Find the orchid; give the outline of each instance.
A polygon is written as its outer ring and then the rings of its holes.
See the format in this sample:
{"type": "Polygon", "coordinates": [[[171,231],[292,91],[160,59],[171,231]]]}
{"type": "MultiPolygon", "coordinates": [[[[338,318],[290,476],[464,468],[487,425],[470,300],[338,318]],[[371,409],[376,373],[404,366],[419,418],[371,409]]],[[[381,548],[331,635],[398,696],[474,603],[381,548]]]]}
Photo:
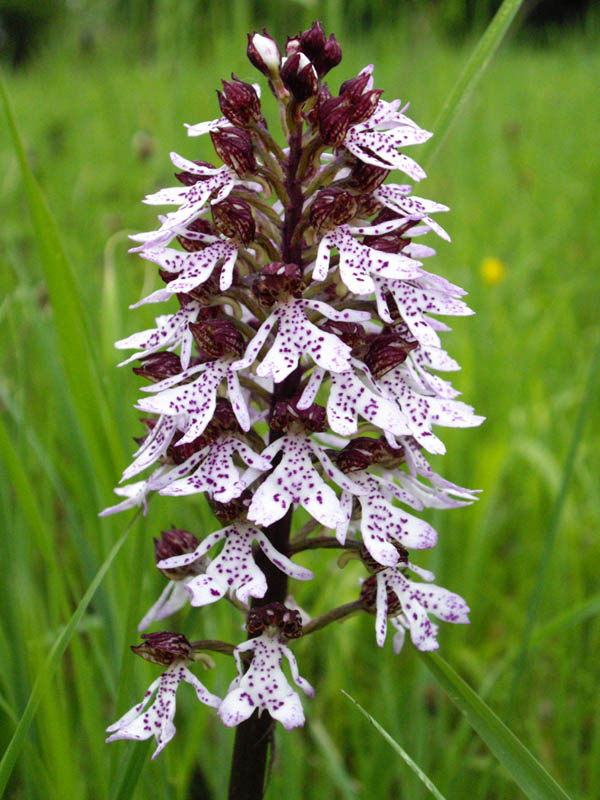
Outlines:
{"type": "MultiPolygon", "coordinates": [[[[460,365],[442,349],[441,333],[450,329],[437,315],[468,316],[463,289],[423,268],[436,251],[419,240],[429,233],[451,239],[434,217],[449,210],[447,205],[412,194],[412,185],[386,182],[392,170],[402,170],[414,182],[426,178],[423,169],[403,151],[432,137],[407,116],[399,101],[385,101],[374,85],[372,65],[343,83],[334,97],[322,79],[341,59],[341,46],[317,24],[288,41],[284,54],[266,31],[249,37],[248,59],[267,79],[280,111],[286,145],[278,145],[262,113],[260,88],[233,76],[217,95],[222,117],[187,125],[190,137],[209,136],[222,167],[171,154],[182,187],[161,190],[144,198],[147,204],[178,207],[159,218],[156,230],[132,236],[140,256],[158,266],[163,285],[131,306],[178,301],[178,311],[157,317],[155,327],[119,340],[115,347],[135,350],[122,364],[139,359],[135,373],[148,381],[136,405],[146,431],[132,460],[115,492],[126,499],[101,513],[108,514],[146,504],[152,494],[196,502],[202,493],[216,521],[193,533],[174,528],[155,541],[155,563],[168,582],[140,623],[141,630],[191,605],[190,621],[221,602],[242,620],[249,638],[239,643],[208,639],[182,645],[178,634],[149,634],[166,638],[134,649],[168,666],[141,702],[110,728],[113,739],[157,737],[157,754],[174,735],[175,691],[181,680],[192,683],[201,702],[216,709],[226,727],[238,726],[233,773],[277,720],[288,730],[305,723],[303,705],[281,667],[286,660],[294,683],[310,698],[314,689],[300,674],[290,643],[356,611],[376,614],[376,644],[384,644],[388,619],[395,628],[394,650],[401,649],[406,629],[418,650],[438,648],[437,628],[428,615],[453,623],[468,623],[468,609],[461,597],[431,582],[433,575],[408,560],[408,552],[434,548],[439,533],[416,514],[427,508],[450,509],[473,503],[477,495],[434,472],[424,453],[443,454],[446,448],[433,427],[474,427],[483,421],[441,373],[458,371],[460,365]],[[311,620],[289,597],[288,582],[321,580],[323,576],[294,561],[299,552],[336,549],[359,558],[367,574],[357,599],[311,620]],[[222,702],[204,688],[186,665],[202,658],[212,667],[204,651],[233,656],[238,672],[222,702]],[[294,512],[299,508],[308,520],[295,535],[294,512]]],[[[257,762],[254,797],[261,796],[264,757],[257,762]]]]}

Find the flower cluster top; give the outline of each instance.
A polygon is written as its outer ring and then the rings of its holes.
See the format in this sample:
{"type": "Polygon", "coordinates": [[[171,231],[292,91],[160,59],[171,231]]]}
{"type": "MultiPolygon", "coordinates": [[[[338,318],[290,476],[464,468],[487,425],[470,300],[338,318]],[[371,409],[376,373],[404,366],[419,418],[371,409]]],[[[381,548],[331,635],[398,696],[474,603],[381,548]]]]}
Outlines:
{"type": "Polygon", "coordinates": [[[149,381],[137,405],[146,431],[116,493],[124,499],[104,515],[145,504],[152,493],[170,496],[205,494],[221,528],[207,536],[174,529],[155,540],[157,565],[168,580],[164,592],[139,625],[142,630],[190,603],[197,608],[227,598],[246,618],[248,641],[221,651],[234,653],[239,672],[224,700],[211,695],[187,667],[210,647],[173,633],[149,634],[138,653],[168,666],[141,703],[110,728],[111,739],[156,737],[159,752],[174,734],[175,689],[181,680],[192,683],[201,702],[216,707],[224,724],[233,726],[264,709],[288,729],[304,723],[303,707],[280,667],[285,656],[295,683],[309,696],[313,688],[300,676],[287,641],[324,626],[327,616],[311,621],[287,596],[287,578],[308,581],[316,576],[290,558],[304,549],[346,549],[362,560],[367,573],[354,608],[376,614],[376,643],[384,645],[388,618],[395,628],[394,649],[399,652],[406,630],[419,650],[437,649],[437,628],[429,616],[456,623],[467,623],[468,608],[462,598],[431,582],[434,575],[409,562],[409,551],[434,547],[437,531],[412,513],[428,507],[453,508],[473,501],[474,494],[437,475],[426,456],[446,452],[437,427],[471,427],[482,421],[439,373],[460,369],[442,348],[439,334],[449,329],[437,315],[471,315],[460,288],[423,268],[434,250],[421,239],[430,232],[448,241],[448,235],[434,217],[448,207],[413,194],[412,185],[426,175],[406,151],[432,136],[407,116],[400,100],[384,101],[369,66],[333,90],[323,78],[342,60],[341,46],[317,24],[286,42],[285,55],[266,32],[249,36],[247,58],[265,77],[278,106],[282,134],[273,135],[263,115],[259,86],[232,77],[217,94],[222,117],[188,127],[189,137],[209,135],[222,166],[171,154],[179,185],[146,196],[147,204],[170,207],[155,230],[133,236],[139,255],[157,265],[163,286],[135,305],[172,302],[153,327],[116,343],[117,348],[135,351],[123,363],[139,360],[135,372],[149,381]],[[290,514],[301,505],[313,520],[290,540],[290,514]],[[386,182],[395,169],[411,184],[386,182]]]}

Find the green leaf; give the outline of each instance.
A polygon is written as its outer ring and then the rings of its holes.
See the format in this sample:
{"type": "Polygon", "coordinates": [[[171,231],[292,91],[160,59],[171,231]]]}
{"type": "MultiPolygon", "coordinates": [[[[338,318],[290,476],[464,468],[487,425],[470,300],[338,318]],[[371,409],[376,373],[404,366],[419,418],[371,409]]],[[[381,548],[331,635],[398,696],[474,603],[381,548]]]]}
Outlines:
{"type": "Polygon", "coordinates": [[[512,778],[530,800],[568,800],[568,796],[559,785],[532,754],[470,686],[438,654],[418,652],[427,667],[471,725],[512,778]]]}
{"type": "Polygon", "coordinates": [[[360,704],[344,690],[341,690],[344,695],[355,704],[358,709],[401,757],[436,799],[437,800],[445,800],[444,797],[428,777],[401,746],[360,704]]]}
{"type": "Polygon", "coordinates": [[[420,160],[424,165],[428,165],[433,159],[439,150],[454,121],[465,105],[472,91],[482,76],[490,61],[503,39],[524,0],[504,0],[485,32],[478,42],[436,120],[433,127],[435,136],[430,145],[426,145],[424,150],[425,154],[420,160]]]}
{"type": "Polygon", "coordinates": [[[59,664],[61,659],[85,612],[117,554],[126,540],[129,533],[140,512],[138,511],[133,518],[122,535],[112,548],[77,607],[73,615],[52,647],[38,676],[22,716],[0,763],[0,797],[3,794],[17,759],[24,745],[26,735],[38,708],[41,698],[48,687],[51,679],[59,664]]]}

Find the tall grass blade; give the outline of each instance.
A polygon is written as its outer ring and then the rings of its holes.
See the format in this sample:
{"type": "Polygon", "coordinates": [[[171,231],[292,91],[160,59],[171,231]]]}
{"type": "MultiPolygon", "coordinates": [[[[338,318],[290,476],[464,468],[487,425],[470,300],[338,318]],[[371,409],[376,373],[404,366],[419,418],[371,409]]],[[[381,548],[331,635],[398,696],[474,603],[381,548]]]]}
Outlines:
{"type": "Polygon", "coordinates": [[[88,324],[84,305],[78,289],[77,277],[64,252],[57,228],[44,196],[28,164],[13,112],[3,82],[0,77],[0,95],[6,115],[11,139],[20,166],[35,237],[54,314],[54,324],[58,334],[62,364],[68,383],[70,394],[90,452],[95,464],[105,466],[105,476],[115,473],[121,457],[118,441],[112,432],[113,428],[96,357],[96,349],[88,324]]]}
{"type": "Polygon", "coordinates": [[[472,727],[478,734],[505,769],[530,800],[568,800],[568,796],[559,785],[532,754],[470,686],[459,676],[445,660],[435,653],[419,653],[429,670],[444,689],[452,701],[465,716],[472,727]]]}
{"type": "Polygon", "coordinates": [[[399,743],[394,740],[391,736],[365,709],[360,706],[356,700],[343,690],[341,690],[344,695],[355,704],[358,709],[401,757],[436,799],[437,800],[446,800],[428,777],[401,746],[399,743]]]}
{"type": "Polygon", "coordinates": [[[600,342],[593,356],[584,395],[577,418],[562,474],[561,485],[551,512],[546,535],[535,587],[528,606],[527,617],[518,655],[515,662],[507,703],[508,714],[513,706],[519,681],[524,670],[536,617],[539,609],[558,529],[571,480],[577,451],[582,440],[585,424],[594,396],[594,388],[600,362],[600,342]]]}
{"type": "Polygon", "coordinates": [[[0,797],[3,794],[17,759],[24,745],[27,733],[38,708],[41,699],[61,659],[85,612],[117,554],[125,542],[130,531],[140,512],[137,512],[120,538],[114,545],[98,571],[71,618],[53,645],[43,666],[36,680],[32,691],[22,716],[13,735],[0,764],[0,797]]]}
{"type": "Polygon", "coordinates": [[[501,43],[524,0],[504,0],[488,27],[480,39],[437,118],[432,129],[436,135],[426,147],[420,161],[426,166],[431,162],[439,150],[454,121],[461,111],[468,100],[470,94],[483,74],[491,59],[501,43]]]}

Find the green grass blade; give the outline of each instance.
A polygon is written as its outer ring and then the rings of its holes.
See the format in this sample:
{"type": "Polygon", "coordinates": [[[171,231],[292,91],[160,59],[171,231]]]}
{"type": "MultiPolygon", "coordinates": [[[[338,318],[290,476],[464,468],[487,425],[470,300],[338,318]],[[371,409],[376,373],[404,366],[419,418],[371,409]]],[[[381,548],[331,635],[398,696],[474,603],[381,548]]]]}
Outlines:
{"type": "Polygon", "coordinates": [[[488,27],[482,36],[465,66],[436,120],[433,127],[435,137],[424,151],[424,155],[420,160],[424,165],[428,165],[433,159],[439,150],[454,121],[465,105],[472,91],[487,67],[491,59],[501,43],[524,0],[504,0],[488,27]]]}
{"type": "Polygon", "coordinates": [[[149,749],[150,742],[136,742],[132,743],[126,764],[122,772],[122,776],[116,785],[115,789],[111,795],[111,800],[128,800],[133,796],[143,768],[149,749]]]}
{"type": "Polygon", "coordinates": [[[432,653],[419,653],[429,670],[444,689],[452,701],[465,716],[470,724],[516,783],[530,800],[568,800],[568,796],[559,785],[532,754],[470,686],[439,655],[432,653]]]}
{"type": "Polygon", "coordinates": [[[68,383],[70,394],[95,465],[105,465],[105,476],[114,474],[122,457],[117,439],[114,435],[110,412],[103,391],[93,338],[89,329],[84,305],[78,289],[77,277],[64,252],[57,228],[44,196],[28,164],[13,112],[3,82],[0,77],[0,94],[6,115],[11,139],[20,167],[35,237],[54,314],[54,322],[59,338],[62,364],[68,383]]]}
{"type": "Polygon", "coordinates": [[[430,792],[437,800],[446,800],[429,778],[406,752],[377,721],[346,692],[341,690],[344,695],[355,704],[359,710],[406,763],[409,767],[417,776],[430,792]]]}
{"type": "Polygon", "coordinates": [[[113,561],[124,543],[134,523],[139,515],[139,511],[133,518],[123,534],[115,544],[102,564],[71,618],[52,647],[36,681],[20,721],[0,763],[0,797],[3,794],[17,759],[24,745],[26,736],[39,705],[41,699],[78,625],[113,561]]]}
{"type": "Polygon", "coordinates": [[[586,420],[593,401],[595,384],[600,362],[600,343],[593,356],[583,399],[578,414],[569,448],[562,473],[561,484],[551,512],[546,535],[535,587],[528,606],[525,628],[522,637],[519,652],[515,662],[507,703],[508,714],[510,714],[515,700],[518,684],[525,667],[533,629],[540,605],[560,521],[570,485],[577,453],[582,439],[586,420]]]}

